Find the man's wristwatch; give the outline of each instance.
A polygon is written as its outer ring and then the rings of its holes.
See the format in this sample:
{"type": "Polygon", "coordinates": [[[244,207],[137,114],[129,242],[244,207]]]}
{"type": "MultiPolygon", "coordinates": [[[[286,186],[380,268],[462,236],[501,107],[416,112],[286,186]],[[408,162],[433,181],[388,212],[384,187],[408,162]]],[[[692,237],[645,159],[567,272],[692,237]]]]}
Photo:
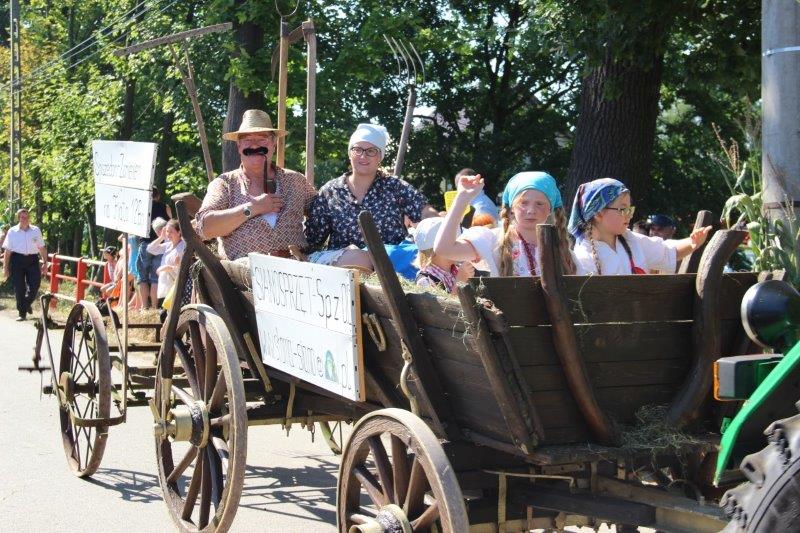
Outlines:
{"type": "Polygon", "coordinates": [[[247,219],[250,219],[251,218],[253,214],[250,207],[251,206],[245,205],[243,211],[243,213],[247,219]]]}

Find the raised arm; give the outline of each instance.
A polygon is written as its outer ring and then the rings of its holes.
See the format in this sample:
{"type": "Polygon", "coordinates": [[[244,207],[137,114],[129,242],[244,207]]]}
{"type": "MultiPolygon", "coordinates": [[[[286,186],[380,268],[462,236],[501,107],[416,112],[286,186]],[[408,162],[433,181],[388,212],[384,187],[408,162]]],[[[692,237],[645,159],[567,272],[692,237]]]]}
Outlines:
{"type": "Polygon", "coordinates": [[[672,243],[676,251],[677,259],[680,260],[692,253],[695,250],[704,244],[712,227],[710,225],[705,227],[693,230],[689,237],[682,239],[673,240],[672,243]]]}
{"type": "Polygon", "coordinates": [[[474,176],[459,176],[457,187],[457,194],[452,205],[446,216],[437,236],[434,246],[435,253],[453,261],[473,261],[477,259],[475,249],[468,241],[458,238],[458,229],[464,213],[470,203],[483,189],[484,183],[480,175],[474,176]]]}

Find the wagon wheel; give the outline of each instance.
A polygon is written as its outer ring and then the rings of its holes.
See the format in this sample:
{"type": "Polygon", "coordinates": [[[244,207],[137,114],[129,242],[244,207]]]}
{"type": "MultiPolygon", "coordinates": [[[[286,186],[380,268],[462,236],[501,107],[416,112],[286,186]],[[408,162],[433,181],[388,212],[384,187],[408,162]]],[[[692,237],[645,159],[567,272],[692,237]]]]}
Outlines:
{"type": "Polygon", "coordinates": [[[210,306],[186,305],[180,312],[175,338],[175,356],[171,362],[162,353],[159,358],[159,371],[156,379],[155,398],[151,406],[156,411],[156,449],[160,483],[171,517],[181,531],[227,531],[236,513],[243,486],[246,462],[247,430],[246,406],[243,380],[235,347],[224,322],[210,306]],[[172,376],[179,373],[188,381],[188,389],[172,383],[172,376]],[[168,394],[169,410],[161,401],[168,394]]]}
{"type": "Polygon", "coordinates": [[[73,306],[66,322],[60,357],[58,383],[60,402],[60,421],[63,443],[68,463],[74,474],[80,477],[90,477],[100,465],[106,444],[108,425],[98,425],[97,419],[109,419],[111,397],[110,358],[106,333],[100,312],[93,303],[82,301],[73,306]]]}
{"type": "Polygon", "coordinates": [[[342,451],[343,436],[342,427],[343,421],[337,421],[332,424],[326,421],[320,421],[318,424],[324,440],[333,454],[337,455],[341,455],[342,451]]]}
{"type": "Polygon", "coordinates": [[[468,531],[469,525],[462,494],[452,467],[435,435],[423,421],[408,411],[392,408],[371,412],[357,423],[343,453],[337,489],[337,519],[339,531],[343,533],[412,532],[437,530],[446,533],[457,533],[468,531]]]}

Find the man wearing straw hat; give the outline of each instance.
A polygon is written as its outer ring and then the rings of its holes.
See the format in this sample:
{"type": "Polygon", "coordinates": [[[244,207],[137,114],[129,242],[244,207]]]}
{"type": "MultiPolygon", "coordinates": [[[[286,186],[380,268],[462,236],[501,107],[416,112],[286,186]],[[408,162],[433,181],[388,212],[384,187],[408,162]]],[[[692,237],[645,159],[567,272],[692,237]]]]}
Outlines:
{"type": "Polygon", "coordinates": [[[242,165],[237,169],[220,175],[211,182],[196,217],[197,232],[204,239],[219,238],[221,255],[233,261],[252,251],[289,258],[289,246],[295,245],[303,249],[306,245],[303,229],[303,217],[317,192],[301,173],[278,167],[272,162],[278,136],[283,136],[287,132],[272,127],[270,117],[262,110],[247,110],[243,115],[239,130],[223,134],[224,140],[236,142],[242,165]]]}

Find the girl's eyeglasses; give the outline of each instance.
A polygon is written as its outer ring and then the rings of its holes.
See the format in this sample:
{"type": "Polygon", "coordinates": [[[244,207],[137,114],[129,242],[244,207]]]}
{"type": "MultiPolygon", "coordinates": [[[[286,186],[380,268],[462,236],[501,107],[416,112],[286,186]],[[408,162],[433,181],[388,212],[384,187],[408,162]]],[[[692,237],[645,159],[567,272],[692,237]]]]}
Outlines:
{"type": "Polygon", "coordinates": [[[635,211],[635,206],[629,206],[627,207],[619,208],[611,207],[607,207],[604,209],[613,210],[614,210],[618,212],[623,216],[628,217],[632,217],[635,211]]]}
{"type": "Polygon", "coordinates": [[[374,157],[380,154],[380,150],[375,147],[364,148],[357,146],[353,146],[350,150],[351,153],[357,157],[365,154],[369,157],[374,157]]]}

